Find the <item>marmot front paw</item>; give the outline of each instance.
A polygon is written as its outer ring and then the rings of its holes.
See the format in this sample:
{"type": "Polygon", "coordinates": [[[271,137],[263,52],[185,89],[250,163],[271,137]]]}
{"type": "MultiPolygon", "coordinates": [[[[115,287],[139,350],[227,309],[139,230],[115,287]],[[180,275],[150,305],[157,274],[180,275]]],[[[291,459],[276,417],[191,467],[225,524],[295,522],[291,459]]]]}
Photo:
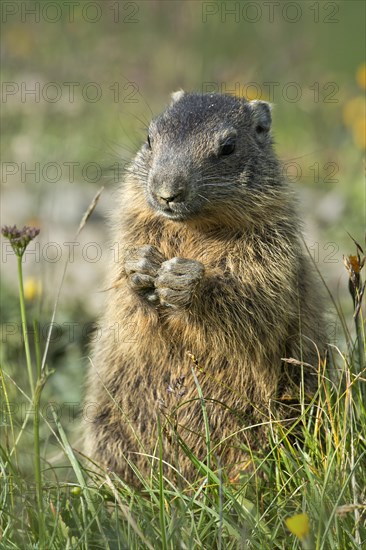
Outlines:
{"type": "Polygon", "coordinates": [[[144,297],[149,301],[154,303],[158,301],[158,297],[155,289],[154,282],[156,276],[162,264],[166,259],[156,247],[152,245],[145,245],[127,250],[124,259],[124,267],[131,288],[140,295],[144,297]]]}
{"type": "Polygon", "coordinates": [[[175,308],[186,307],[190,305],[194,291],[199,283],[202,279],[204,274],[204,267],[202,263],[197,261],[176,257],[162,263],[155,280],[155,286],[156,292],[160,300],[161,305],[175,308]]]}

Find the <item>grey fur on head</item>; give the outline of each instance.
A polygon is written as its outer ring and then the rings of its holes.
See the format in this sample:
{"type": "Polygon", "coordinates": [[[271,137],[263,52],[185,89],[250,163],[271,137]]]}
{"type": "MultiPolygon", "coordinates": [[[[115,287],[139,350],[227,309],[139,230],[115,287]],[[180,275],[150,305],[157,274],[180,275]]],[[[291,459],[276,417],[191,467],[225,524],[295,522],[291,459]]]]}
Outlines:
{"type": "Polygon", "coordinates": [[[133,170],[144,189],[147,202],[154,211],[177,222],[199,217],[202,222],[210,219],[217,220],[217,211],[226,212],[232,220],[242,218],[243,208],[247,214],[248,221],[258,214],[252,211],[252,205],[257,210],[262,196],[279,184],[278,164],[272,150],[271,129],[271,109],[269,104],[263,101],[251,101],[229,95],[188,93],[181,90],[172,94],[172,103],[150,123],[147,142],[141,149],[133,166],[133,170]],[[236,207],[242,209],[239,216],[235,211],[236,207]],[[236,201],[232,200],[235,186],[236,201]],[[256,196],[252,191],[256,188],[256,196]]]}

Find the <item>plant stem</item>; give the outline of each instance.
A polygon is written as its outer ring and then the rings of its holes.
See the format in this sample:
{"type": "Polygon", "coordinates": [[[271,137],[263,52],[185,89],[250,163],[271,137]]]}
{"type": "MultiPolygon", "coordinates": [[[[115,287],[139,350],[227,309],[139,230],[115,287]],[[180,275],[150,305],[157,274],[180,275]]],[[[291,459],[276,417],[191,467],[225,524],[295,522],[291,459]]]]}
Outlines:
{"type": "Polygon", "coordinates": [[[40,348],[40,340],[39,323],[38,321],[34,319],[33,321],[34,337],[35,351],[36,361],[37,377],[37,381],[40,380],[42,372],[41,371],[42,364],[42,360],[40,348]]]}
{"type": "Polygon", "coordinates": [[[164,489],[163,466],[163,450],[162,433],[160,419],[158,414],[157,419],[159,438],[159,513],[161,536],[161,546],[163,550],[167,550],[168,547],[167,542],[166,524],[165,515],[165,502],[164,489]]]}
{"type": "MultiPolygon", "coordinates": [[[[358,351],[358,367],[357,374],[362,374],[364,376],[363,370],[365,369],[365,354],[364,349],[365,341],[363,335],[362,319],[361,314],[361,308],[355,318],[356,337],[357,341],[358,351]]],[[[366,405],[366,386],[365,382],[361,382],[360,387],[361,387],[362,399],[365,407],[366,405]]]]}
{"type": "Polygon", "coordinates": [[[45,380],[40,377],[40,363],[39,340],[38,325],[34,323],[35,333],[35,341],[37,360],[37,383],[35,388],[29,343],[25,305],[22,266],[22,256],[17,256],[18,272],[19,294],[20,303],[21,319],[28,374],[31,391],[34,407],[34,425],[33,427],[35,460],[34,458],[35,473],[36,491],[38,510],[39,534],[39,540],[40,548],[43,548],[43,544],[45,540],[45,532],[43,506],[41,465],[39,429],[40,421],[40,402],[42,390],[45,380]]]}
{"type": "Polygon", "coordinates": [[[358,314],[355,320],[356,327],[356,331],[358,343],[358,356],[360,368],[360,372],[361,371],[365,368],[364,347],[364,340],[362,336],[362,326],[360,316],[358,314]]]}
{"type": "Polygon", "coordinates": [[[34,440],[35,462],[35,475],[37,491],[37,496],[39,515],[39,523],[40,527],[39,531],[40,535],[40,541],[43,541],[44,529],[44,519],[43,508],[42,487],[41,461],[40,448],[40,436],[39,432],[40,420],[40,401],[43,387],[47,379],[47,375],[42,378],[41,371],[41,361],[40,344],[39,327],[38,323],[35,319],[33,322],[34,332],[34,339],[36,360],[37,376],[37,382],[34,397],[34,410],[35,414],[34,419],[34,440]]]}
{"type": "Polygon", "coordinates": [[[26,359],[28,374],[32,397],[34,397],[35,388],[34,384],[30,351],[28,336],[28,333],[26,317],[24,295],[23,279],[22,268],[22,256],[17,256],[18,273],[19,295],[21,315],[22,330],[23,334],[25,351],[26,355],[26,359]]]}
{"type": "Polygon", "coordinates": [[[34,446],[35,458],[34,462],[35,470],[35,476],[37,499],[38,508],[39,538],[40,548],[43,548],[44,536],[45,531],[44,520],[43,498],[41,465],[40,448],[39,426],[40,424],[40,401],[42,390],[46,379],[38,379],[34,396],[34,424],[33,428],[34,438],[34,446]]]}

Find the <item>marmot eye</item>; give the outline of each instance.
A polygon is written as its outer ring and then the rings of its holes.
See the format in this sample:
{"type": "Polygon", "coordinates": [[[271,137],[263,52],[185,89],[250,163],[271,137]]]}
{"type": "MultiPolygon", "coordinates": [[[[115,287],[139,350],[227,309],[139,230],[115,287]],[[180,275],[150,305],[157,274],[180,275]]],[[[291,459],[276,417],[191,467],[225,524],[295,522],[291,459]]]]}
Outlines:
{"type": "Polygon", "coordinates": [[[149,148],[150,150],[151,148],[151,142],[149,134],[147,136],[147,144],[149,148]]]}
{"type": "Polygon", "coordinates": [[[231,154],[235,151],[235,147],[236,141],[234,137],[229,137],[220,147],[219,155],[222,156],[227,156],[231,154]]]}

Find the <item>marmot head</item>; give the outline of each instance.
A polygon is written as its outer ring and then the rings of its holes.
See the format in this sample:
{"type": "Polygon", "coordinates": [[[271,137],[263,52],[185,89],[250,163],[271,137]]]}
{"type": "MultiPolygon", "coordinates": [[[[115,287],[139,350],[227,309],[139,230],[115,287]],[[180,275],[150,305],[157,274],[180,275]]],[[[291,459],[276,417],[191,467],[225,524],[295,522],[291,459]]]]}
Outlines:
{"type": "Polygon", "coordinates": [[[249,101],[229,95],[175,92],[172,96],[172,102],[166,110],[150,123],[146,142],[139,152],[132,166],[132,170],[144,192],[148,205],[158,215],[180,222],[193,219],[219,220],[222,224],[234,217],[251,219],[257,215],[261,195],[268,197],[278,183],[277,161],[272,150],[272,142],[270,134],[271,112],[269,104],[262,101],[249,101]]]}

